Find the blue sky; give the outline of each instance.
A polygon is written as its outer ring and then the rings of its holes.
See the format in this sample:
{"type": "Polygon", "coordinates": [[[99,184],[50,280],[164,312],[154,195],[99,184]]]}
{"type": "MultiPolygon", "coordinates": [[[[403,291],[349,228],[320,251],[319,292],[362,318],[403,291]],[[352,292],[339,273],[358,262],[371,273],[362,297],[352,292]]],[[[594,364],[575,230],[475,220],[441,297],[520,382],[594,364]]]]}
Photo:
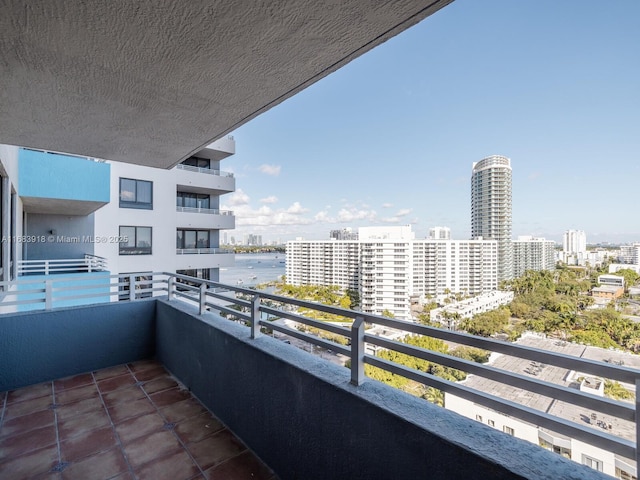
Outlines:
{"type": "Polygon", "coordinates": [[[640,241],[640,33],[640,1],[550,0],[457,0],[450,5],[233,132],[237,154],[223,162],[222,169],[235,172],[238,191],[221,199],[222,208],[235,210],[237,229],[228,235],[261,234],[264,241],[327,238],[329,230],[370,225],[412,225],[417,237],[424,238],[430,226],[449,226],[456,240],[470,237],[470,180],[472,163],[494,153],[511,157],[513,172],[513,235],[541,235],[559,241],[565,229],[585,229],[588,242],[640,241]]]}

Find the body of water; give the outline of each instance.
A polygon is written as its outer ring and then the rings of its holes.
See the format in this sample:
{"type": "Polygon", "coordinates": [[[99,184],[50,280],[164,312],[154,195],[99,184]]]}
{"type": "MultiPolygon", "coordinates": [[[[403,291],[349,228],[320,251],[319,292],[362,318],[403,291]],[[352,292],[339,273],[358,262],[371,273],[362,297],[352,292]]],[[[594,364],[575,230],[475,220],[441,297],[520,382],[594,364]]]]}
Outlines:
{"type": "Polygon", "coordinates": [[[241,285],[245,287],[249,287],[268,282],[278,280],[285,274],[285,253],[267,253],[263,254],[235,254],[235,266],[224,269],[220,268],[220,282],[232,285],[241,285]]]}

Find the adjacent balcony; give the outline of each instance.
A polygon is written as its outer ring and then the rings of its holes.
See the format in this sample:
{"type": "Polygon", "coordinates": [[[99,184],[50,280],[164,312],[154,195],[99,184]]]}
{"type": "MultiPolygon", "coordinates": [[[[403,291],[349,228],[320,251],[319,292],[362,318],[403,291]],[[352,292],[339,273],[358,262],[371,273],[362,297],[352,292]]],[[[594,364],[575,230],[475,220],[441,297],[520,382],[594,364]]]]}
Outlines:
{"type": "Polygon", "coordinates": [[[203,193],[211,193],[215,195],[221,195],[235,191],[235,178],[233,173],[209,168],[205,168],[181,164],[177,164],[174,171],[179,190],[203,193]]]}
{"type": "Polygon", "coordinates": [[[177,206],[176,211],[182,214],[179,218],[178,223],[181,228],[212,229],[235,229],[235,217],[233,211],[205,208],[177,206]]]}
{"type": "Polygon", "coordinates": [[[93,159],[20,148],[19,153],[19,191],[25,210],[30,213],[76,215],[87,215],[93,212],[110,201],[109,183],[110,179],[110,165],[93,159]]]}
{"type": "Polygon", "coordinates": [[[73,454],[97,442],[88,432],[99,430],[111,447],[110,454],[128,459],[122,467],[130,478],[146,478],[155,463],[171,467],[171,478],[191,478],[198,474],[217,479],[199,463],[204,453],[221,469],[229,457],[214,461],[219,447],[206,443],[198,455],[193,453],[194,435],[218,432],[221,425],[238,438],[235,451],[250,451],[254,467],[244,478],[279,478],[283,479],[370,478],[584,479],[608,478],[593,469],[365,377],[367,364],[544,428],[550,439],[571,437],[628,459],[615,464],[630,469],[636,455],[635,442],[589,423],[570,421],[369,354],[368,346],[395,351],[541,395],[550,396],[590,411],[603,412],[635,427],[635,405],[618,402],[532,377],[420,348],[370,333],[364,326],[374,325],[490,350],[531,363],[554,365],[635,385],[640,378],[639,369],[477,337],[368,314],[311,303],[184,276],[158,273],[135,275],[108,285],[112,298],[126,301],[60,309],[42,304],[45,311],[0,315],[0,393],[4,410],[0,433],[0,472],[13,472],[20,458],[31,471],[21,477],[76,473],[98,454],[73,454]],[[189,417],[207,421],[187,424],[164,415],[167,407],[193,412],[190,394],[210,411],[189,417]],[[354,322],[346,327],[317,321],[297,313],[298,307],[351,318],[354,322]],[[59,412],[58,434],[36,435],[34,424],[59,412]],[[305,333],[293,325],[310,325],[346,339],[346,345],[305,333]],[[314,345],[326,358],[318,358],[294,346],[300,342],[314,345]],[[349,369],[327,361],[339,354],[351,359],[349,369]],[[126,427],[118,409],[129,409],[126,427]],[[74,412],[83,418],[71,421],[64,412],[74,412]],[[130,435],[139,435],[133,447],[130,435]],[[169,461],[174,454],[184,460],[169,461]],[[38,420],[27,415],[38,411],[38,420]],[[168,443],[154,443],[165,436],[168,443]],[[129,288],[123,297],[122,284],[129,288]]]}

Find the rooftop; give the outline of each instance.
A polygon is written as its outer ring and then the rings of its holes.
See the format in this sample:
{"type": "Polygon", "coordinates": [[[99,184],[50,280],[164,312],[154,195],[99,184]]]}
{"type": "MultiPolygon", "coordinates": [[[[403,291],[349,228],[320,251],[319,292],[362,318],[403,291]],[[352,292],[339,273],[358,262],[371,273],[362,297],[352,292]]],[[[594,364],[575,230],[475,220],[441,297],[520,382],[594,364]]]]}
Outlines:
{"type": "MultiPolygon", "coordinates": [[[[635,442],[635,423],[617,418],[598,415],[599,422],[591,422],[592,411],[568,402],[562,401],[471,374],[465,381],[465,385],[535,409],[603,431],[603,425],[611,426],[610,433],[635,442]]],[[[527,333],[517,343],[521,345],[597,361],[602,361],[616,365],[621,365],[640,370],[640,356],[620,351],[576,344],[527,333]]],[[[490,365],[496,368],[533,377],[539,380],[570,387],[578,388],[578,378],[588,376],[571,370],[508,355],[494,355],[490,365]]],[[[629,389],[634,390],[630,385],[626,385],[629,389]]]]}
{"type": "Polygon", "coordinates": [[[98,478],[137,479],[238,479],[273,480],[277,477],[218,419],[213,415],[155,360],[144,360],[0,393],[0,471],[3,478],[22,479],[48,474],[47,479],[98,478]]]}

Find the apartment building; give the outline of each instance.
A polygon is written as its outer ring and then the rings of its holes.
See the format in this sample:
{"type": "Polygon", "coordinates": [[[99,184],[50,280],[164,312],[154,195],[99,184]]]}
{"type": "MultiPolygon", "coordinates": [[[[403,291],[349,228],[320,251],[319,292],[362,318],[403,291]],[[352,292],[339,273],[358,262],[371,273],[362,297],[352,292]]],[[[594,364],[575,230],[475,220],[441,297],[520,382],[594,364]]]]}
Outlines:
{"type": "Polygon", "coordinates": [[[344,289],[353,289],[359,292],[362,311],[378,315],[388,310],[397,318],[410,320],[412,299],[428,296],[442,295],[447,292],[457,292],[473,295],[498,289],[498,275],[497,242],[490,240],[441,240],[417,239],[409,226],[397,227],[363,227],[358,230],[358,240],[324,240],[316,241],[296,240],[287,242],[286,265],[286,277],[288,282],[294,285],[337,285],[344,289]]]}
{"type": "Polygon", "coordinates": [[[520,236],[512,242],[513,250],[513,261],[514,277],[516,278],[522,275],[528,270],[549,270],[553,271],[555,268],[555,242],[541,238],[537,238],[530,236],[520,236]]]}
{"type": "Polygon", "coordinates": [[[496,240],[498,244],[499,271],[498,276],[499,281],[513,279],[513,266],[511,237],[512,233],[512,176],[511,159],[498,155],[493,155],[472,164],[471,191],[471,238],[480,238],[488,240],[496,240]]]}
{"type": "Polygon", "coordinates": [[[3,272],[3,279],[10,280],[21,274],[40,275],[55,273],[71,274],[91,270],[96,264],[98,269],[114,273],[164,271],[182,273],[206,279],[218,280],[219,267],[231,266],[234,261],[234,253],[220,249],[220,231],[235,228],[233,212],[220,210],[220,196],[235,191],[235,179],[232,174],[220,171],[220,162],[235,152],[235,141],[230,137],[215,142],[169,170],[16,147],[2,146],[4,194],[9,196],[9,211],[2,216],[4,238],[2,257],[11,268],[3,272]]]}

